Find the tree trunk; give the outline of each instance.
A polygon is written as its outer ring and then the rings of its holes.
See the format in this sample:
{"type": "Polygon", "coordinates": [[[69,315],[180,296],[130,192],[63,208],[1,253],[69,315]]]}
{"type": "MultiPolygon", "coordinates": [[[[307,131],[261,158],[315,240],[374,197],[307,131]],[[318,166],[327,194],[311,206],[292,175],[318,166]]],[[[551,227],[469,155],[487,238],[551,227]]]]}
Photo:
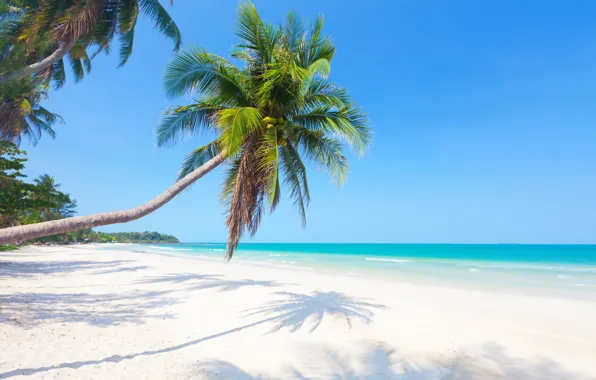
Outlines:
{"type": "Polygon", "coordinates": [[[2,229],[0,229],[0,245],[4,245],[46,236],[70,232],[93,227],[127,222],[138,219],[160,208],[193,183],[200,178],[226,160],[226,155],[222,152],[177,182],[158,196],[146,203],[130,210],[118,211],[63,219],[2,229]]]}
{"type": "Polygon", "coordinates": [[[10,81],[17,80],[24,77],[38,72],[52,65],[57,61],[63,58],[67,54],[77,41],[77,38],[72,38],[71,40],[64,44],[47,57],[38,62],[32,64],[27,66],[22,69],[0,76],[0,84],[6,83],[10,81]]]}

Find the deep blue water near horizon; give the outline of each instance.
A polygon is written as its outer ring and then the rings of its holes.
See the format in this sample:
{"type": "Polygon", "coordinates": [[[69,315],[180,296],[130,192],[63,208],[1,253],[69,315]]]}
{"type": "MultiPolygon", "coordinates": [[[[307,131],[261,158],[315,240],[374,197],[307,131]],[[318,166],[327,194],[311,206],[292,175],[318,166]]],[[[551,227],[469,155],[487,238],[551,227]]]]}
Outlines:
{"type": "MultiPolygon", "coordinates": [[[[380,244],[358,243],[354,244],[338,243],[242,243],[234,255],[233,261],[286,266],[308,270],[318,270],[353,276],[368,276],[399,281],[495,290],[505,290],[524,293],[557,295],[585,299],[596,300],[596,245],[527,245],[505,244],[380,244]]],[[[226,247],[225,243],[184,243],[180,244],[136,245],[135,250],[157,253],[176,253],[213,259],[222,258],[226,247]]]]}

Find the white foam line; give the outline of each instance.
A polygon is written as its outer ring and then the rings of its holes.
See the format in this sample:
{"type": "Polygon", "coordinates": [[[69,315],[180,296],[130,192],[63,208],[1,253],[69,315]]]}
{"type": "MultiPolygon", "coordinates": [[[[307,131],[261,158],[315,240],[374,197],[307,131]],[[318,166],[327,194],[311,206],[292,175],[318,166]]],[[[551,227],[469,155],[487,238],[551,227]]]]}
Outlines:
{"type": "Polygon", "coordinates": [[[166,250],[179,251],[190,251],[193,249],[187,248],[177,248],[163,247],[153,246],[149,246],[150,248],[166,250]]]}
{"type": "Polygon", "coordinates": [[[374,261],[389,262],[402,263],[406,262],[410,262],[412,260],[404,259],[390,259],[374,258],[370,258],[368,257],[364,259],[368,261],[374,261]]]}

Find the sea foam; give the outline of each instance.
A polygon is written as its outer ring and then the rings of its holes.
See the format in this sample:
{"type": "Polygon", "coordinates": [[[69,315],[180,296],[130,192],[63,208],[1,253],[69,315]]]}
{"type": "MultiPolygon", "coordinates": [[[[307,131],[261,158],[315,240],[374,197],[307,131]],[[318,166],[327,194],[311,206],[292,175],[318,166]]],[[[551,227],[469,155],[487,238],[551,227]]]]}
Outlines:
{"type": "Polygon", "coordinates": [[[149,246],[150,248],[166,250],[179,251],[190,251],[193,249],[189,248],[177,248],[165,247],[153,246],[149,246]]]}
{"type": "Polygon", "coordinates": [[[402,263],[409,262],[412,260],[404,259],[392,259],[376,258],[372,258],[366,257],[365,260],[370,261],[392,262],[397,263],[402,263]]]}

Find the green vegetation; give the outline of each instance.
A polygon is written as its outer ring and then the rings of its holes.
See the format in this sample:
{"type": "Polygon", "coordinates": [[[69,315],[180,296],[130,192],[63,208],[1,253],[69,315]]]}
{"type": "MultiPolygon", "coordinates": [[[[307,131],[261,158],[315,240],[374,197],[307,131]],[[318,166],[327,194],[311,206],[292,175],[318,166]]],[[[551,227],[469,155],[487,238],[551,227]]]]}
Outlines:
{"type": "MultiPolygon", "coordinates": [[[[22,172],[27,159],[25,156],[26,152],[18,149],[14,143],[4,141],[0,141],[0,228],[29,224],[72,217],[76,212],[76,201],[71,199],[70,195],[59,190],[60,184],[56,183],[54,178],[46,174],[38,177],[31,183],[25,181],[26,176],[22,172]]],[[[170,235],[163,235],[156,232],[135,232],[109,233],[97,232],[89,229],[45,237],[29,241],[31,243],[44,244],[42,243],[63,244],[79,242],[86,243],[94,242],[103,243],[109,242],[132,243],[179,243],[178,239],[170,235]]],[[[10,246],[0,247],[4,250],[14,249],[10,246]]]]}
{"type": "Polygon", "coordinates": [[[0,4],[0,121],[0,139],[19,143],[23,135],[36,141],[40,136],[40,131],[46,132],[53,137],[54,133],[51,126],[58,117],[39,106],[37,97],[41,92],[47,97],[47,90],[52,83],[55,88],[61,88],[66,80],[66,65],[70,66],[76,83],[90,72],[93,57],[102,51],[109,53],[115,40],[119,46],[119,66],[124,65],[132,53],[135,28],[140,13],[152,20],[159,32],[174,41],[175,51],[181,46],[181,36],[178,28],[158,0],[88,0],[84,1],[68,0],[2,0],[0,4]],[[27,127],[27,123],[31,124],[32,133],[27,127]]]}
{"type": "Polygon", "coordinates": [[[14,81],[0,87],[0,118],[3,122],[0,128],[0,140],[20,143],[23,137],[26,137],[32,144],[36,144],[43,132],[53,138],[55,137],[55,132],[52,127],[58,122],[62,122],[62,118],[58,115],[51,112],[40,105],[40,102],[48,97],[49,86],[43,83],[38,79],[24,78],[18,81],[14,81]]]}
{"type": "MultiPolygon", "coordinates": [[[[328,80],[335,49],[331,39],[322,34],[323,22],[322,16],[307,25],[294,13],[290,13],[282,25],[264,23],[252,2],[242,2],[239,6],[236,35],[241,39],[231,57],[241,65],[236,66],[226,59],[197,48],[176,55],[166,69],[164,82],[167,95],[173,97],[190,94],[194,102],[166,110],[156,131],[156,142],[161,146],[185,137],[207,131],[216,135],[213,141],[192,151],[183,162],[178,182],[153,199],[133,209],[26,225],[0,230],[0,245],[111,224],[124,223],[140,218],[160,208],[200,178],[222,163],[228,168],[223,187],[222,200],[227,209],[228,243],[226,257],[231,258],[243,233],[255,234],[265,211],[273,212],[281,199],[282,186],[297,207],[304,225],[306,221],[306,210],[310,197],[304,159],[325,170],[341,185],[345,181],[348,171],[348,162],[343,152],[343,143],[347,142],[358,154],[363,154],[372,139],[367,117],[349,96],[347,90],[328,80]]],[[[88,25],[80,25],[82,32],[72,47],[82,40],[88,42],[82,49],[113,37],[91,38],[101,23],[96,14],[81,10],[86,18],[93,21],[88,25]]],[[[135,0],[113,0],[122,7],[111,12],[119,26],[131,19],[124,9],[140,9],[147,13],[148,5],[158,0],[138,0],[137,8],[135,0]]],[[[84,2],[32,0],[42,5],[35,13],[54,15],[46,7],[69,5],[65,9],[102,4],[99,0],[89,0],[84,2]]],[[[0,57],[12,53],[12,44],[18,45],[18,40],[8,39],[3,49],[0,45],[0,57]]],[[[157,23],[157,28],[170,37],[171,24],[157,23]]],[[[53,81],[63,81],[62,69],[51,71],[53,81]]],[[[73,41],[68,38],[58,42],[57,53],[73,41]]],[[[57,21],[68,24],[71,14],[69,10],[57,21]]],[[[8,78],[12,73],[0,78],[0,84],[8,78]]],[[[0,22],[9,19],[0,15],[0,22]]],[[[156,17],[162,13],[148,12],[156,17]]]]}
{"type": "Polygon", "coordinates": [[[156,244],[163,243],[179,243],[179,240],[175,237],[171,235],[163,234],[156,232],[125,232],[109,233],[99,232],[88,229],[74,233],[77,242],[86,243],[90,243],[94,242],[99,243],[107,243],[111,242],[118,243],[137,243],[141,244],[146,243],[156,244]]]}
{"type": "Polygon", "coordinates": [[[0,141],[0,194],[0,228],[35,223],[72,216],[76,207],[76,201],[72,200],[69,195],[58,190],[60,185],[54,182],[54,178],[48,175],[43,175],[35,179],[33,183],[29,183],[24,180],[26,176],[22,173],[26,161],[25,152],[18,149],[14,143],[4,141],[0,141]]]}
{"type": "Polygon", "coordinates": [[[164,83],[167,95],[175,97],[191,93],[197,100],[188,105],[167,109],[156,131],[156,141],[160,146],[190,135],[197,135],[205,130],[217,133],[215,140],[190,152],[183,164],[178,177],[183,178],[212,159],[224,156],[229,164],[223,187],[222,199],[228,209],[228,236],[227,259],[231,258],[244,231],[255,234],[265,210],[274,211],[281,198],[281,183],[285,185],[305,224],[307,207],[310,198],[304,158],[327,171],[340,185],[345,181],[348,170],[347,160],[342,151],[342,141],[347,141],[357,153],[362,154],[372,139],[366,116],[354,103],[345,89],[327,80],[336,48],[330,39],[322,34],[323,20],[321,16],[307,26],[291,11],[282,25],[263,23],[253,3],[245,2],[239,6],[236,34],[241,40],[231,57],[243,63],[238,68],[228,60],[198,48],[179,53],[166,68],[164,83]]]}
{"type": "Polygon", "coordinates": [[[18,250],[18,247],[12,246],[0,246],[0,252],[5,251],[18,250]]]}

